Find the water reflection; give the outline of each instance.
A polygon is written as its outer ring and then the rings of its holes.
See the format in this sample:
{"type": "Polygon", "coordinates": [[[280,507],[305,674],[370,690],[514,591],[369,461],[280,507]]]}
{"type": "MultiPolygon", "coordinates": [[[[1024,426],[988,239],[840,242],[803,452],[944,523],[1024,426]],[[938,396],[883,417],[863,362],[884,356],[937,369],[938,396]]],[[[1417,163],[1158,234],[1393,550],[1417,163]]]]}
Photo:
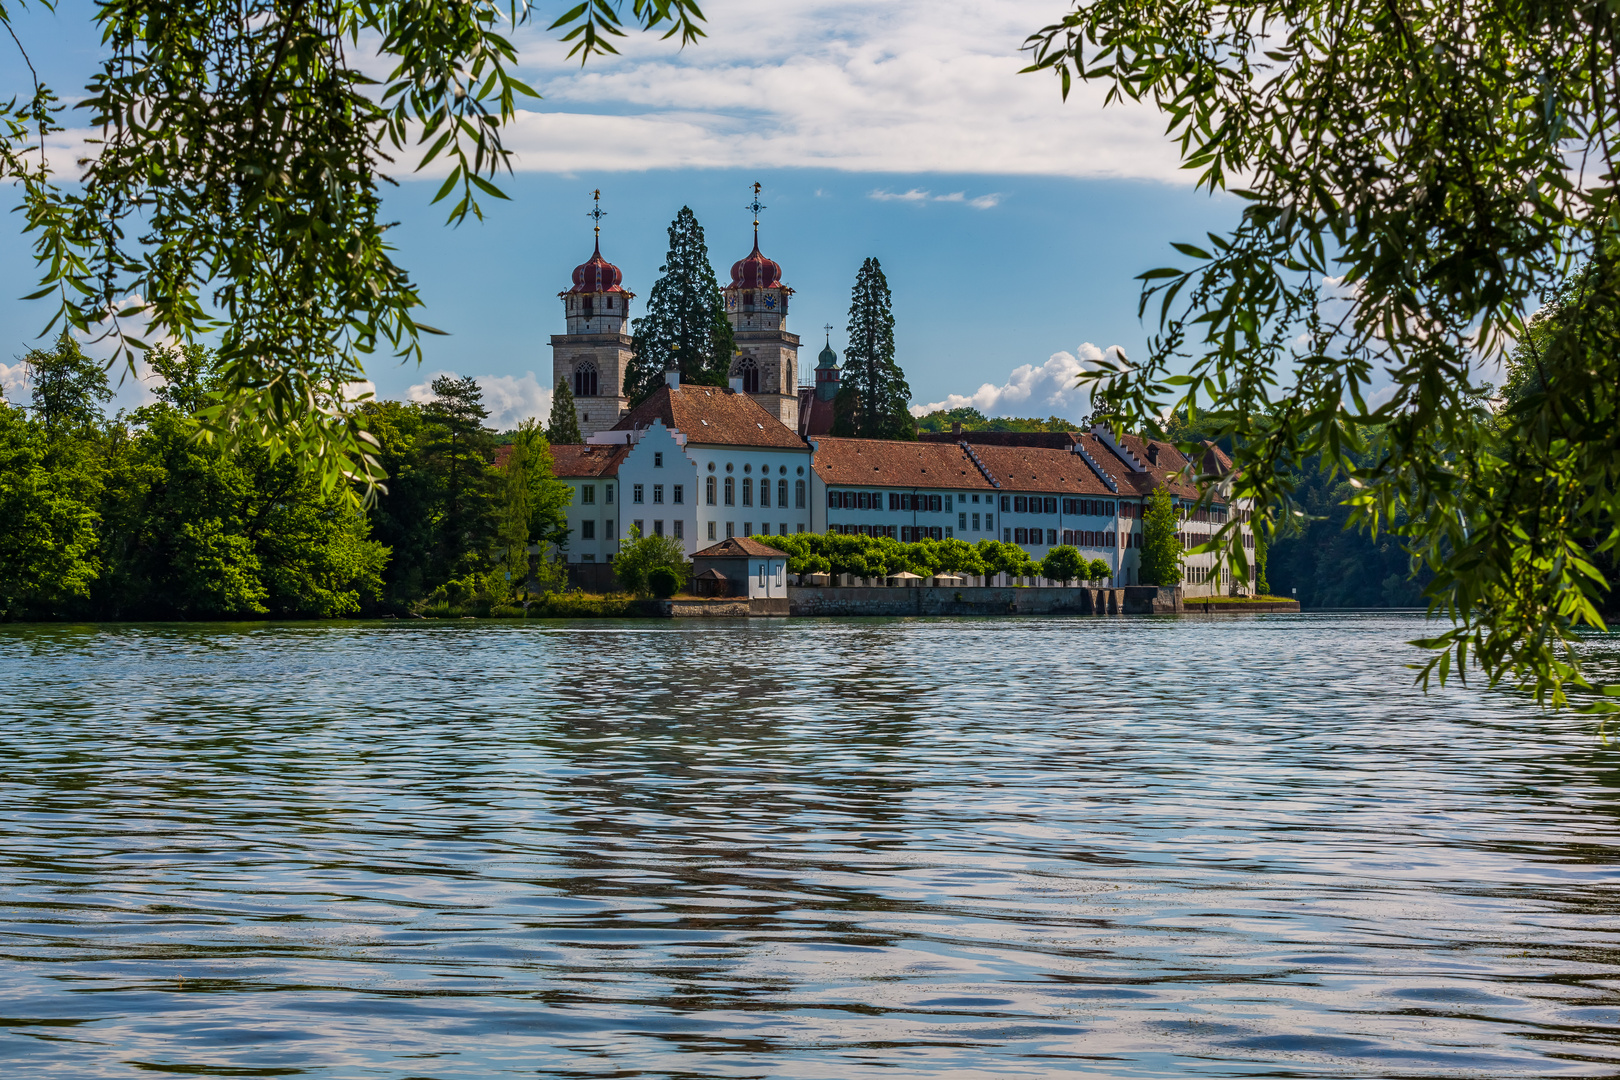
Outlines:
{"type": "Polygon", "coordinates": [[[1412,618],[1307,616],[1220,620],[805,621],[684,626],[633,624],[0,628],[1,833],[6,883],[0,925],[0,1059],[37,1076],[204,1075],[706,1077],[1033,1076],[1612,1075],[1620,1058],[1620,957],[1612,915],[1618,761],[1577,721],[1542,716],[1514,696],[1455,687],[1425,698],[1410,689],[1402,642],[1422,631],[1412,618]]]}

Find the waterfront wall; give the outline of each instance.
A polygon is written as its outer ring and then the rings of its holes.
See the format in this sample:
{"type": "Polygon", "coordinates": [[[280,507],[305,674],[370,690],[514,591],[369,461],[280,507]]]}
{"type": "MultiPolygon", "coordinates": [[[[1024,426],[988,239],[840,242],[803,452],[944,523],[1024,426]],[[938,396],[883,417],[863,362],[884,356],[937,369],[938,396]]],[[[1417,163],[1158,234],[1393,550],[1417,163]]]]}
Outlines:
{"type": "Polygon", "coordinates": [[[1092,615],[1125,613],[1127,589],[971,587],[788,587],[789,614],[796,616],[1040,615],[1092,615]]]}

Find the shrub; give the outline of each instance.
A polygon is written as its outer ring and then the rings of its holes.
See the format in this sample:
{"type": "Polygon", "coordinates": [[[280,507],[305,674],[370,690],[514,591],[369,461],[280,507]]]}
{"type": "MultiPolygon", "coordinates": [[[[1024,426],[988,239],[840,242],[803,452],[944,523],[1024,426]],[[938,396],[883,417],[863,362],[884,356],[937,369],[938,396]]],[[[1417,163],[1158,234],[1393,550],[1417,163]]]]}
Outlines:
{"type": "Polygon", "coordinates": [[[681,543],[669,537],[642,536],[633,525],[626,540],[621,543],[620,552],[613,561],[614,572],[620,583],[629,593],[644,596],[651,592],[648,576],[655,567],[667,567],[677,576],[677,592],[687,581],[687,567],[681,543]]]}
{"type": "Polygon", "coordinates": [[[663,599],[673,596],[680,588],[682,583],[680,577],[675,570],[666,565],[656,565],[647,574],[647,587],[653,596],[663,599]]]}
{"type": "Polygon", "coordinates": [[[1070,545],[1061,545],[1052,548],[1040,562],[1040,575],[1048,579],[1065,583],[1087,573],[1090,567],[1077,548],[1070,545]]]}
{"type": "Polygon", "coordinates": [[[1092,559],[1085,570],[1086,580],[1099,581],[1107,579],[1112,575],[1113,571],[1109,563],[1100,558],[1092,559]]]}

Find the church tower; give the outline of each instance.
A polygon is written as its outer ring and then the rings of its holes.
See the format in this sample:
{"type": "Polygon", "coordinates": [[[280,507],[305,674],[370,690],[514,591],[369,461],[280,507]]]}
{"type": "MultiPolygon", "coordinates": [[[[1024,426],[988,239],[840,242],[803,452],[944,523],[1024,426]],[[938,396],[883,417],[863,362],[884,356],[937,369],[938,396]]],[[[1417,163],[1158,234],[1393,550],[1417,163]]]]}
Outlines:
{"type": "Polygon", "coordinates": [[[632,340],[628,327],[629,304],[635,295],[621,288],[622,272],[600,255],[600,191],[596,191],[597,206],[587,215],[596,220],[596,246],[591,258],[573,270],[573,287],[558,294],[565,306],[566,334],[552,335],[554,387],[567,385],[574,395],[576,416],[582,436],[588,439],[595,432],[612,427],[629,408],[624,392],[625,375],[632,355],[632,340]]]}
{"type": "Polygon", "coordinates": [[[760,252],[758,234],[761,184],[754,184],[754,200],[748,208],[754,212],[754,248],[749,255],[732,266],[730,283],[724,290],[727,317],[733,328],[737,349],[729,373],[733,380],[741,379],[743,391],[792,430],[799,430],[799,408],[797,356],[800,339],[785,329],[788,302],[793,290],[781,282],[781,267],[760,252]]]}

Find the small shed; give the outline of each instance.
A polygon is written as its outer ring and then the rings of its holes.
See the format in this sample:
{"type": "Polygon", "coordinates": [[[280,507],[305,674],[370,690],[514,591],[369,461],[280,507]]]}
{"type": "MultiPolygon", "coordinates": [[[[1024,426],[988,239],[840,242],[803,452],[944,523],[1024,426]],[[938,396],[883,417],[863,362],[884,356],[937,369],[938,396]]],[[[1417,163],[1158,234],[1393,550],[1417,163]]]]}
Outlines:
{"type": "Polygon", "coordinates": [[[692,557],[696,574],[694,579],[710,583],[702,587],[715,587],[715,578],[723,578],[727,584],[726,595],[751,598],[787,598],[787,554],[749,538],[734,537],[697,552],[692,557]]]}

